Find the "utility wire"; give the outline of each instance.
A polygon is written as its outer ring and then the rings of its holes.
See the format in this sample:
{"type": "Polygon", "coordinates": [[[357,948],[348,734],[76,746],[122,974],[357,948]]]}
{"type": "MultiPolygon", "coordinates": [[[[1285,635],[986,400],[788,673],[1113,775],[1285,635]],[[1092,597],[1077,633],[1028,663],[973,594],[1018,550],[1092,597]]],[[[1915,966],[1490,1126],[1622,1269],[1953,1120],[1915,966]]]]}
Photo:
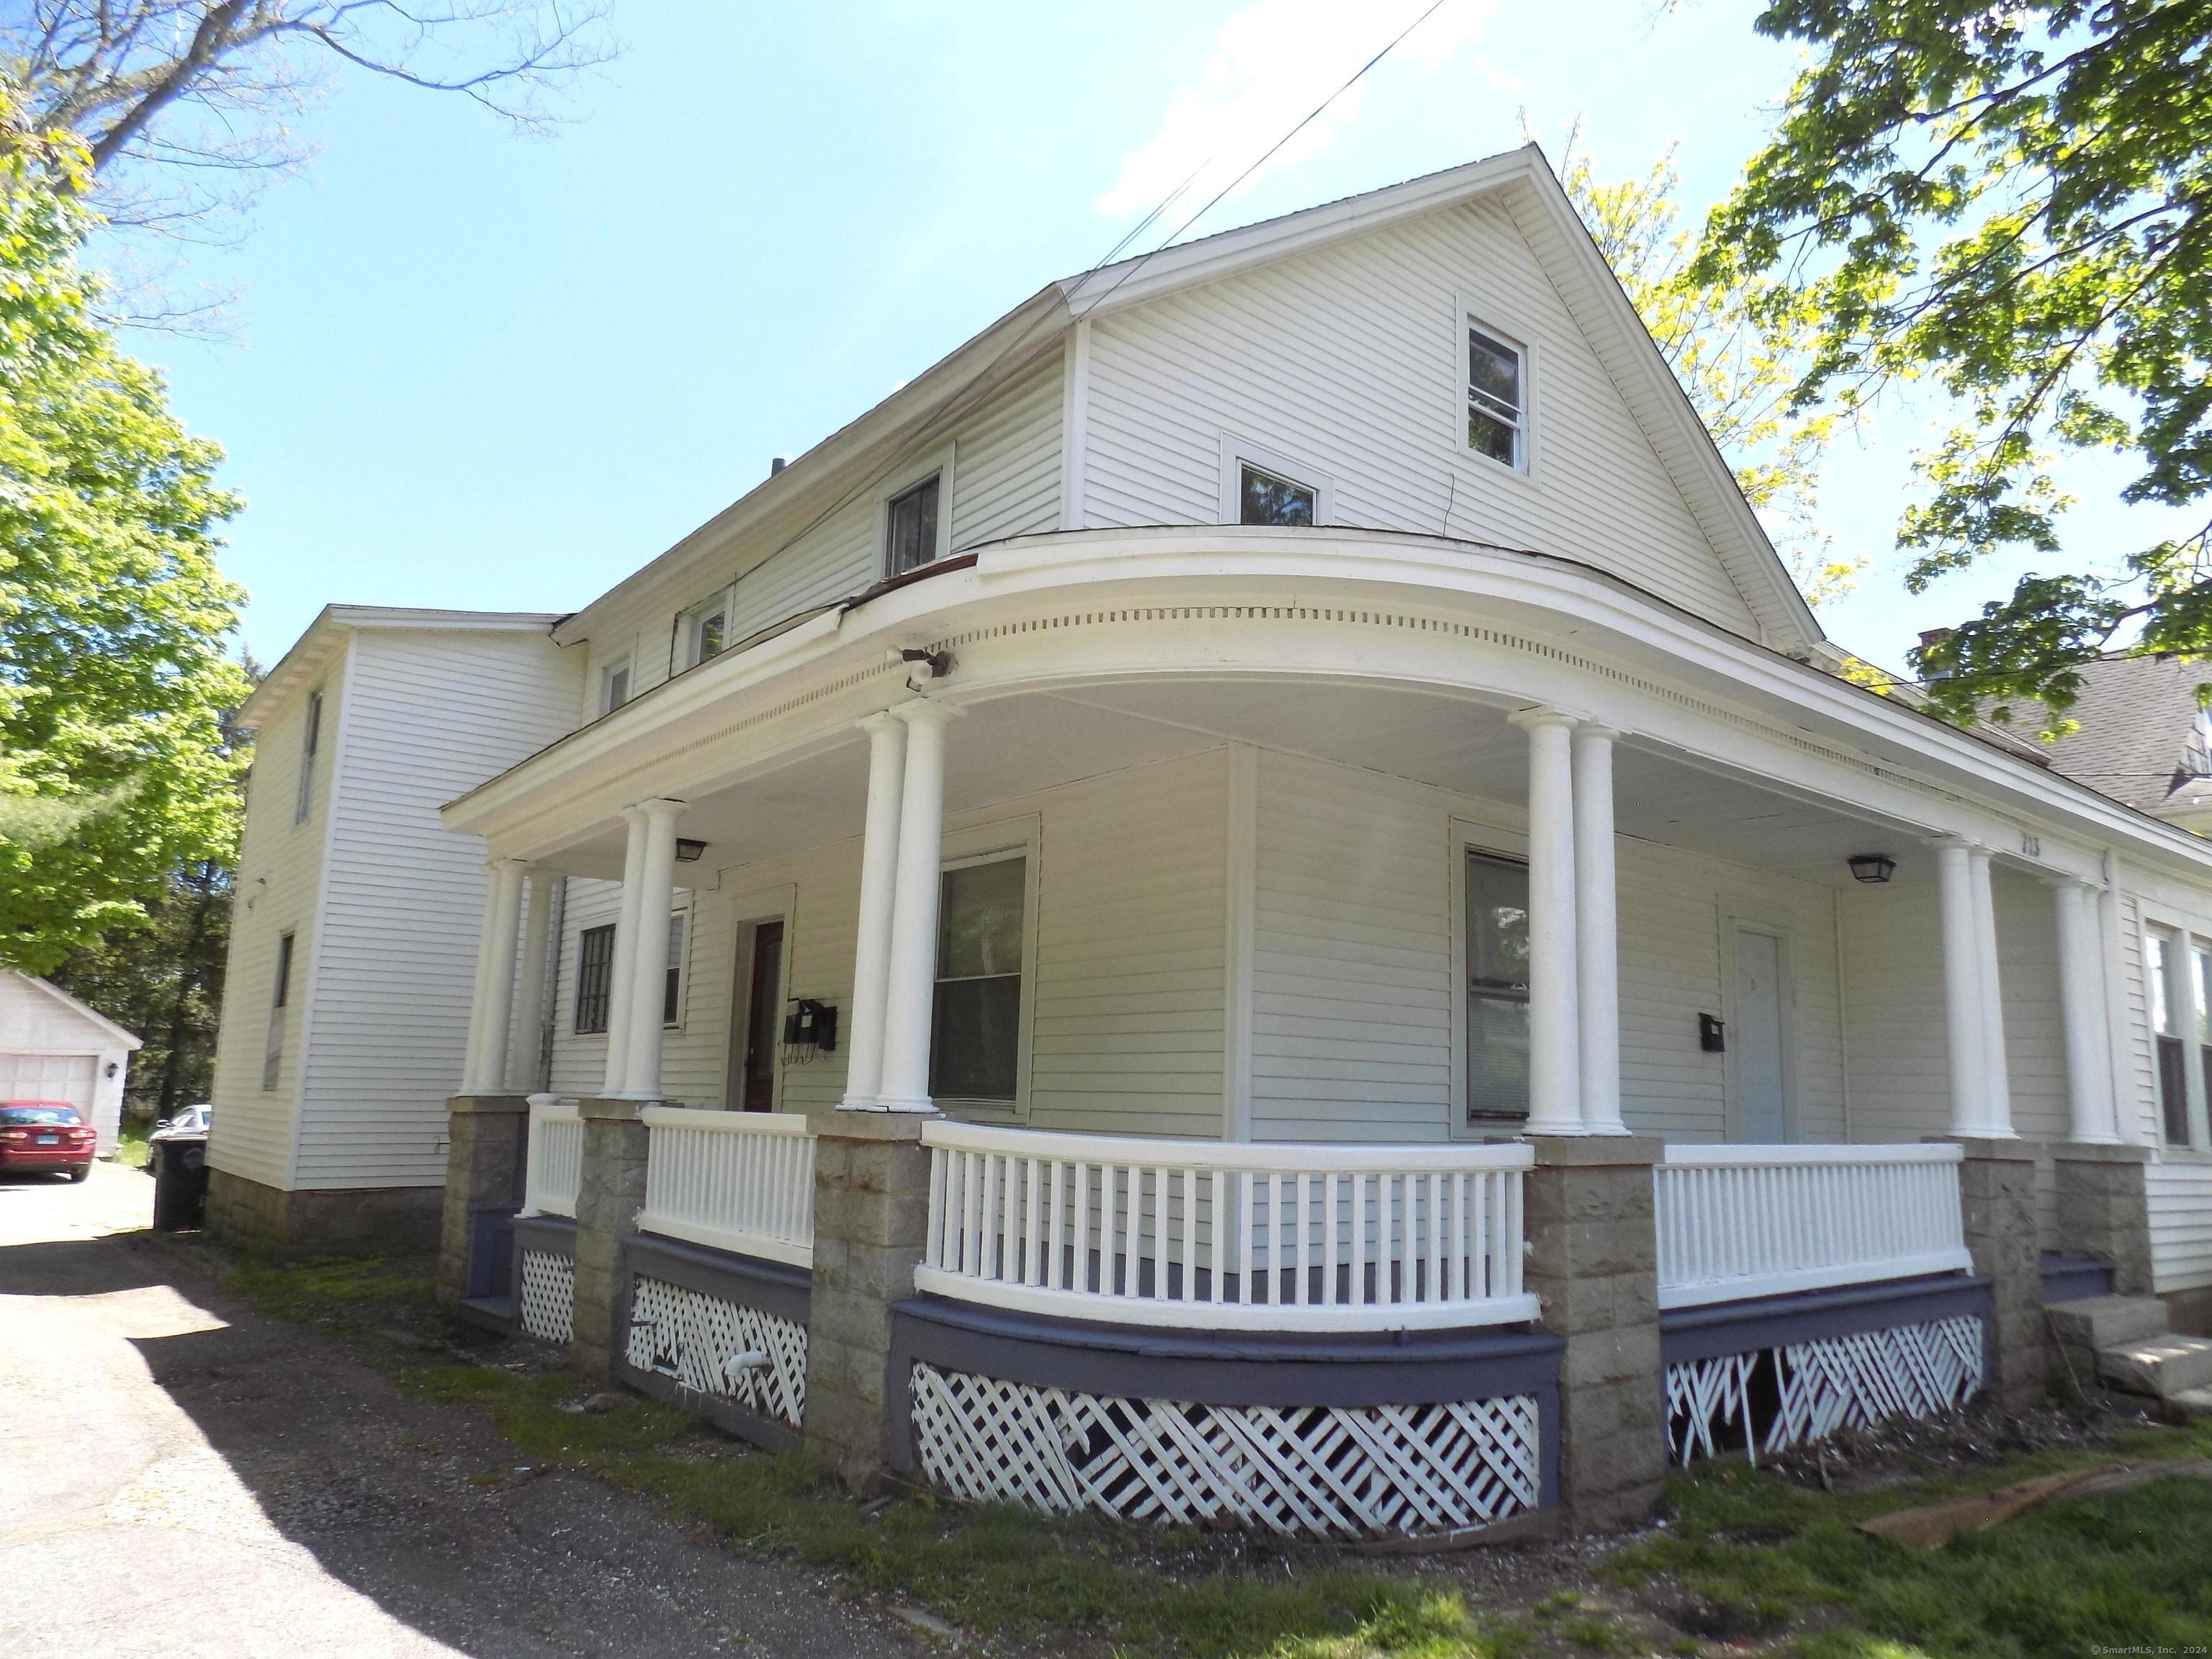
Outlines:
{"type": "MultiPolygon", "coordinates": [[[[1384,59],[1449,0],[1435,0],[1334,91],[1159,243],[1135,261],[1092,305],[1102,303],[1176,241],[1384,59]]],[[[1036,318],[944,401],[937,414],[926,422],[909,442],[918,446],[938,430],[941,424],[965,414],[964,399],[1024,344],[1046,319],[1036,318]]],[[[1108,268],[1188,190],[1213,158],[1210,155],[1067,289],[1063,302],[1069,306],[1091,282],[1108,268]]],[[[793,546],[870,488],[873,477],[857,484],[823,508],[762,558],[761,564],[793,546]]]]}

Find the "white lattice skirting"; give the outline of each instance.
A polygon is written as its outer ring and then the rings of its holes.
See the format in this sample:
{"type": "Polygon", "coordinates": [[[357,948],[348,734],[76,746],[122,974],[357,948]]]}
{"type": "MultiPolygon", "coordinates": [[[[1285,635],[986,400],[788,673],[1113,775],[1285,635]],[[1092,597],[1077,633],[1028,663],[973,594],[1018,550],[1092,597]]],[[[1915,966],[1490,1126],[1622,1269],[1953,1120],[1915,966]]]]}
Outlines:
{"type": "Polygon", "coordinates": [[[1666,1379],[1672,1453],[1679,1462],[1713,1454],[1717,1445],[1744,1444],[1754,1458],[1759,1448],[1750,1416],[1754,1392],[1770,1383],[1777,1405],[1763,1440],[1768,1452],[1825,1437],[1844,1427],[1869,1427],[1897,1416],[1928,1418],[1962,1404],[1985,1384],[1984,1328],[1979,1317],[1960,1316],[1705,1359],[1670,1367],[1666,1379]]]}
{"type": "Polygon", "coordinates": [[[627,1358],[633,1367],[669,1376],[687,1389],[730,1401],[755,1414],[798,1429],[802,1425],[808,1340],[806,1328],[776,1315],[648,1278],[635,1279],[627,1358]]]}
{"type": "Polygon", "coordinates": [[[1453,1531],[1492,1522],[1540,1502],[1538,1406],[1534,1395],[1419,1406],[1288,1408],[1213,1407],[1084,1394],[1008,1382],[916,1363],[912,1376],[914,1429],[921,1468],[933,1482],[966,1500],[1008,1502],[1051,1514],[1087,1510],[1133,1521],[1251,1528],[1289,1535],[1370,1536],[1453,1531]]]}
{"type": "Polygon", "coordinates": [[[520,1323],[526,1334],[566,1347],[572,1337],[574,1317],[574,1263],[570,1256],[526,1249],[521,1253],[520,1323]]]}

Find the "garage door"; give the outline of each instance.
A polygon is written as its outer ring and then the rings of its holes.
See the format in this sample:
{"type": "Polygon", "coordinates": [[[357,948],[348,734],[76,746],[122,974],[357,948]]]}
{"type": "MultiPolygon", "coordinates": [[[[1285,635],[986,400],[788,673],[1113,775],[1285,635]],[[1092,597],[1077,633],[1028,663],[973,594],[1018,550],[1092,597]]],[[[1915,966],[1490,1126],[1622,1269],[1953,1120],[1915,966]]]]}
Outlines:
{"type": "Polygon", "coordinates": [[[40,1100],[65,1102],[76,1106],[88,1122],[91,1121],[97,1055],[88,1054],[0,1054],[0,1100],[40,1100]]]}

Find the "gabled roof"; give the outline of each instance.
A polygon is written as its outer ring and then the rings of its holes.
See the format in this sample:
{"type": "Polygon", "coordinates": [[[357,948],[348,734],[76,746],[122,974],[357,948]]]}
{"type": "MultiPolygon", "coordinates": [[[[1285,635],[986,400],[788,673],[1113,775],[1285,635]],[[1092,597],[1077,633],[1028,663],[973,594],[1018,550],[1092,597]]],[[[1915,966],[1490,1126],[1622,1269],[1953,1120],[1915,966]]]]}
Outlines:
{"type": "Polygon", "coordinates": [[[672,548],[564,622],[556,635],[564,643],[586,637],[609,599],[689,570],[691,556],[757,531],[796,531],[929,429],[975,403],[1043,355],[1080,318],[1109,313],[1439,210],[1492,195],[1500,198],[1614,383],[1765,634],[1764,642],[1779,647],[1820,644],[1825,636],[1712,440],[1536,145],[1115,263],[1051,283],[892,395],[772,476],[672,548]]]}
{"type": "Polygon", "coordinates": [[[320,672],[353,632],[374,629],[459,633],[549,633],[562,618],[562,614],[474,611],[449,609],[328,605],[325,607],[240,706],[235,720],[243,729],[257,730],[297,689],[320,672]]]}
{"type": "Polygon", "coordinates": [[[2,970],[16,981],[53,1000],[102,1034],[112,1039],[112,1046],[136,1051],[143,1045],[142,1038],[102,1015],[68,993],[43,979],[9,970],[2,970]]]}

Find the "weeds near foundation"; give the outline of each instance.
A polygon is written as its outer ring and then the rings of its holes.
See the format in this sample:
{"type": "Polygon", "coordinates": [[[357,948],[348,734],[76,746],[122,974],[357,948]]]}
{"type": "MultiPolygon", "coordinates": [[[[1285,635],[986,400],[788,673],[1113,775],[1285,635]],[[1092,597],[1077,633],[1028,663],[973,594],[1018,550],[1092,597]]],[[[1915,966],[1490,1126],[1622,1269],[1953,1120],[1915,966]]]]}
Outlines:
{"type": "Polygon", "coordinates": [[[906,1496],[864,1508],[803,1458],[744,1451],[676,1407],[635,1398],[604,1413],[577,1410],[591,1385],[532,1360],[507,1366],[466,1363],[445,1342],[387,1328],[437,1329],[425,1277],[385,1261],[349,1261],[240,1265],[229,1282],[269,1314],[349,1337],[415,1399],[484,1414],[515,1449],[514,1464],[471,1477],[486,1487],[563,1470],[629,1490],[732,1549],[786,1559],[833,1576],[843,1592],[918,1607],[991,1638],[1085,1654],[1188,1656],[1188,1659],[1523,1659],[1741,1651],[1819,1659],[2072,1659],[2095,1648],[2203,1651],[2212,1633],[2212,1481],[2175,1478],[2105,1498],[2052,1504],[1924,1553],[1856,1532],[1856,1521],[1956,1493],[2111,1459],[2212,1455],[2212,1427],[2118,1435],[2108,1447],[2034,1452],[1929,1479],[1830,1494],[1741,1464],[1711,1464],[1672,1483],[1669,1525],[1625,1547],[1598,1567],[1602,1596],[1534,1584],[1508,1600],[1513,1618],[1474,1611],[1480,1576],[1449,1560],[1370,1562],[1325,1548],[1155,1531],[906,1496]]]}
{"type": "Polygon", "coordinates": [[[1831,1497],[1743,1466],[1709,1466],[1672,1483],[1673,1522],[1667,1530],[1616,1553],[1601,1572],[1655,1601],[1672,1621],[1704,1638],[1736,1644],[1814,1627],[1793,1644],[1808,1659],[1893,1659],[1923,1654],[1986,1659],[2073,1659],[2093,1650],[2187,1652],[2212,1638],[2212,1480],[2176,1477],[2107,1497],[2051,1504],[1926,1552],[1856,1532],[1859,1520],[2037,1474],[2121,1458],[2134,1461],[2212,1454],[2212,1428],[2189,1434],[2152,1431],[2119,1437],[2112,1453],[2064,1451],[2021,1457],[1960,1477],[1831,1497]]]}

